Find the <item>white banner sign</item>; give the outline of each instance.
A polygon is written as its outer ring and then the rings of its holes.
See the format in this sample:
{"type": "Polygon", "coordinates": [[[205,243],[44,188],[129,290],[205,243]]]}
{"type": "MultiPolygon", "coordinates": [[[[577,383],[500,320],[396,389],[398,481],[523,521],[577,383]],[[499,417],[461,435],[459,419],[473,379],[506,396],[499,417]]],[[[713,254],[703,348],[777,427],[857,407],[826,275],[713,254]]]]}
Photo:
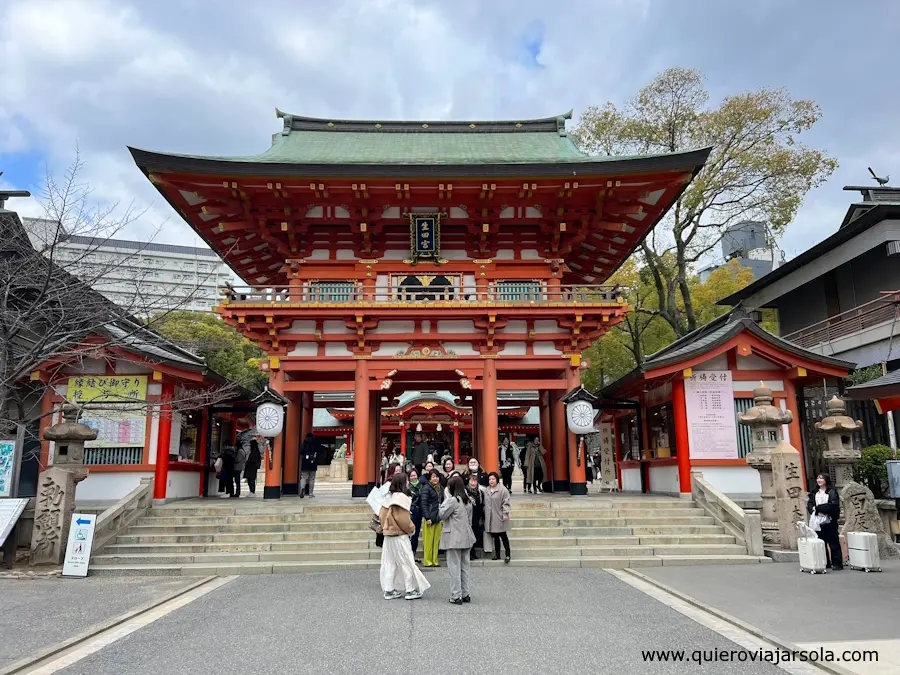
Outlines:
{"type": "Polygon", "coordinates": [[[738,451],[734,403],[734,395],[730,371],[695,371],[692,376],[684,380],[690,453],[691,459],[738,459],[738,451]]]}
{"type": "Polygon", "coordinates": [[[96,515],[92,514],[80,514],[76,513],[72,515],[62,575],[66,576],[87,577],[88,569],[93,544],[96,515]]]}
{"type": "Polygon", "coordinates": [[[23,512],[29,500],[25,499],[4,499],[0,500],[0,548],[3,545],[15,526],[17,521],[23,512]]]}

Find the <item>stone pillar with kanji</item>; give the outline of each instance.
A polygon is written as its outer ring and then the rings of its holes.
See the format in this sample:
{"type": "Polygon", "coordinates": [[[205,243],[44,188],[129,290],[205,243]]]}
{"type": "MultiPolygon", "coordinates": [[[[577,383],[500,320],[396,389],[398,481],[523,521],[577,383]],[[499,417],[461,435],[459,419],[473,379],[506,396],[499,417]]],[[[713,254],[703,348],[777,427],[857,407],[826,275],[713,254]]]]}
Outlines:
{"type": "Polygon", "coordinates": [[[84,443],[97,439],[97,431],[77,421],[79,410],[78,406],[66,405],[62,407],[63,421],[44,430],[44,439],[55,442],[54,464],[40,474],[35,502],[35,514],[30,555],[30,564],[60,564],[64,557],[71,519],[75,506],[76,484],[88,476],[88,469],[84,464],[84,443]]]}
{"type": "Polygon", "coordinates": [[[789,442],[781,440],[770,454],[774,493],[774,502],[781,550],[797,550],[798,529],[797,522],[806,522],[806,496],[804,490],[800,454],[789,442]]]}
{"type": "Polygon", "coordinates": [[[783,440],[782,426],[791,423],[793,416],[791,412],[773,405],[773,397],[771,389],[761,382],[753,391],[755,405],[737,417],[740,423],[750,427],[751,431],[752,450],[746,458],[748,464],[759,472],[761,485],[762,510],[761,514],[764,545],[772,547],[781,543],[781,530],[776,503],[776,494],[771,457],[773,452],[783,440]]]}
{"type": "Polygon", "coordinates": [[[827,439],[827,447],[823,454],[823,458],[834,470],[836,488],[840,491],[849,483],[853,481],[853,473],[855,466],[861,458],[861,452],[854,446],[852,434],[858,432],[863,426],[862,421],[856,421],[846,415],[846,403],[835,395],[826,404],[828,416],[815,424],[816,429],[824,433],[827,439]]]}

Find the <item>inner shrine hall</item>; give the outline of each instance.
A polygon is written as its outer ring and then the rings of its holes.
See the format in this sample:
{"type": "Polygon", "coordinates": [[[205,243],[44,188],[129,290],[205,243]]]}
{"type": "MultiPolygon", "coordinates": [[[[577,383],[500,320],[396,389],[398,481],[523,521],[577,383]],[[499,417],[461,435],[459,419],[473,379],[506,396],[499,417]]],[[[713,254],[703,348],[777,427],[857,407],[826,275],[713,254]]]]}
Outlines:
{"type": "Polygon", "coordinates": [[[187,223],[229,264],[246,285],[226,288],[219,310],[223,319],[265,350],[271,387],[287,400],[285,427],[266,463],[265,498],[298,493],[299,447],[307,431],[321,432],[314,423],[319,407],[346,424],[352,456],[352,495],[364,498],[377,480],[385,434],[403,440],[419,426],[448,434],[448,443],[468,442],[467,448],[489,472],[499,470],[499,439],[503,434],[539,434],[547,453],[548,480],[555,491],[586,494],[585,461],[566,425],[564,395],[579,385],[582,352],[629,311],[618,289],[605,283],[657,223],[705,163],[709,150],[631,157],[589,156],[578,149],[565,130],[572,113],[546,118],[503,121],[355,121],[311,118],[275,111],[282,124],[266,151],[253,156],[208,157],[130,149],[137,165],[187,223]],[[411,398],[409,392],[440,392],[439,396],[411,398]]]}

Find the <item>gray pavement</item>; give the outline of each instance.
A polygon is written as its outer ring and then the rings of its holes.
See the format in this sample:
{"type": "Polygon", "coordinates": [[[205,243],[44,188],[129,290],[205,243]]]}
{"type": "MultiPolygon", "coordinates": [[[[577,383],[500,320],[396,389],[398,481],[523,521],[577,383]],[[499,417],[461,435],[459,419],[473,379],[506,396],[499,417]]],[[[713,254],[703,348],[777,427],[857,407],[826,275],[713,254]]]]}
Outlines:
{"type": "Polygon", "coordinates": [[[714,673],[718,675],[772,675],[783,672],[768,664],[718,663],[702,666],[691,664],[644,664],[641,649],[740,649],[735,644],[601,570],[517,568],[474,572],[472,604],[459,607],[447,603],[449,585],[444,568],[428,573],[433,586],[424,599],[412,602],[382,600],[376,572],[242,576],[59,672],[65,675],[156,675],[176,672],[182,675],[207,675],[219,671],[239,673],[394,674],[532,674],[576,672],[630,674],[714,673]]]}
{"type": "Polygon", "coordinates": [[[89,577],[85,579],[0,580],[0,667],[83,632],[96,625],[120,615],[197,581],[185,578],[159,578],[150,580],[132,577],[106,579],[89,577]]]}
{"type": "Polygon", "coordinates": [[[801,573],[795,563],[780,563],[765,565],[661,567],[639,569],[642,573],[764,630],[794,643],[897,639],[897,622],[900,617],[900,561],[882,561],[883,573],[868,573],[847,569],[843,571],[817,575],[801,573]]]}

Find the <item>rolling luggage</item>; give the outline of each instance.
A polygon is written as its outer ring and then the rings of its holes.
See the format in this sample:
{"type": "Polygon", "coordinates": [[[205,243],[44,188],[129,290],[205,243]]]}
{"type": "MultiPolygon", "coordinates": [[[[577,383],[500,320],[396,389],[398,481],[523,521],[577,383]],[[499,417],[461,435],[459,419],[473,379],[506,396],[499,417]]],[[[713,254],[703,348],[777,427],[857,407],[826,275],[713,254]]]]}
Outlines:
{"type": "Polygon", "coordinates": [[[877,537],[874,533],[860,532],[851,532],[846,535],[848,547],[849,559],[849,565],[852,569],[859,570],[863,570],[868,573],[872,571],[881,571],[877,537]]]}
{"type": "Polygon", "coordinates": [[[839,536],[839,541],[841,550],[842,560],[842,564],[848,564],[849,555],[848,550],[847,540],[845,535],[841,534],[839,536]]]}
{"type": "Polygon", "coordinates": [[[818,537],[814,531],[801,521],[797,524],[801,535],[798,539],[798,548],[800,567],[801,572],[808,572],[813,574],[826,573],[826,554],[824,542],[818,537]]]}

